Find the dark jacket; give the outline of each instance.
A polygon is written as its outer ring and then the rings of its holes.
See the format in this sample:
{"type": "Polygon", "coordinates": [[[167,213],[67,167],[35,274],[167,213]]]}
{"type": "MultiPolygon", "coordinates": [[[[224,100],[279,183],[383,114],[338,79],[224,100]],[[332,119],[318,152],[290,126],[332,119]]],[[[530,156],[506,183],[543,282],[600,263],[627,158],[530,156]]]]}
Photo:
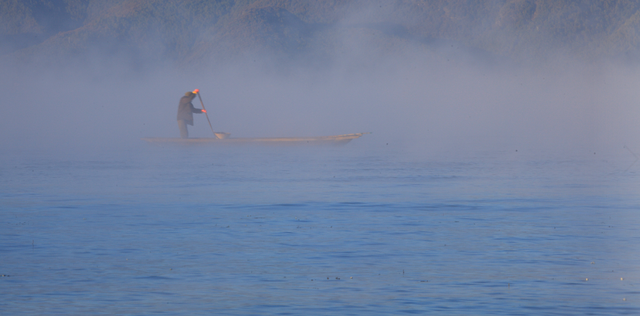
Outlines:
{"type": "Polygon", "coordinates": [[[180,99],[179,106],[177,114],[177,120],[184,120],[188,125],[193,125],[193,113],[202,113],[202,109],[196,109],[191,102],[195,97],[195,93],[190,96],[184,96],[180,99]]]}

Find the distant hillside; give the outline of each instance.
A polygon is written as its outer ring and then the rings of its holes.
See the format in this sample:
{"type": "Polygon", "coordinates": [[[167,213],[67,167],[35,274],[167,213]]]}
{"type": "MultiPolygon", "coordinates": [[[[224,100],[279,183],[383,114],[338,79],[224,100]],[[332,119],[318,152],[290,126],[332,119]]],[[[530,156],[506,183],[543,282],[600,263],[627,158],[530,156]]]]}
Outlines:
{"type": "Polygon", "coordinates": [[[561,52],[586,59],[613,58],[640,61],[640,0],[500,0],[478,1],[456,0],[398,0],[394,1],[346,0],[310,1],[296,0],[225,0],[215,1],[193,0],[0,0],[0,53],[27,61],[43,56],[64,61],[70,57],[107,56],[123,56],[134,62],[159,62],[196,63],[213,60],[224,60],[252,54],[266,54],[285,60],[305,58],[328,59],[341,52],[356,49],[362,44],[368,49],[389,54],[408,45],[427,47],[442,40],[455,41],[470,49],[516,60],[543,58],[552,53],[561,52]]]}

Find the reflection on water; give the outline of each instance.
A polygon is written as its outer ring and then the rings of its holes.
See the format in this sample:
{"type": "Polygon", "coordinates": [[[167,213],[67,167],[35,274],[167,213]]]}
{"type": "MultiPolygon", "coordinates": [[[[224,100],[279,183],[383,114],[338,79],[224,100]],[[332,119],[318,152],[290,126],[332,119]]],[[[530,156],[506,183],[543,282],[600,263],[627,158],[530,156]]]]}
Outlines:
{"type": "Polygon", "coordinates": [[[1,227],[0,232],[0,310],[7,314],[146,314],[156,312],[171,314],[277,314],[388,314],[411,313],[450,314],[636,314],[640,312],[638,220],[640,183],[635,169],[625,172],[625,162],[602,159],[549,159],[501,153],[461,159],[432,159],[348,146],[336,148],[272,148],[146,147],[126,152],[79,157],[14,154],[4,154],[0,171],[1,227]]]}

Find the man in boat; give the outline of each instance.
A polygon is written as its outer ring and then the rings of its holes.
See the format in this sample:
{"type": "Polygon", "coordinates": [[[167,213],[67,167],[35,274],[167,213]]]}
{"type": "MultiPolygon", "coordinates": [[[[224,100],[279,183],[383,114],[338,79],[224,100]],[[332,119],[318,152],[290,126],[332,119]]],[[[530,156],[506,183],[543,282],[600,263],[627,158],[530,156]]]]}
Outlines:
{"type": "Polygon", "coordinates": [[[196,109],[191,102],[196,96],[198,91],[197,89],[192,92],[188,92],[181,98],[179,102],[179,106],[177,116],[177,120],[180,131],[181,138],[188,138],[188,133],[187,124],[194,126],[193,125],[193,113],[206,113],[206,110],[202,109],[196,109]]]}

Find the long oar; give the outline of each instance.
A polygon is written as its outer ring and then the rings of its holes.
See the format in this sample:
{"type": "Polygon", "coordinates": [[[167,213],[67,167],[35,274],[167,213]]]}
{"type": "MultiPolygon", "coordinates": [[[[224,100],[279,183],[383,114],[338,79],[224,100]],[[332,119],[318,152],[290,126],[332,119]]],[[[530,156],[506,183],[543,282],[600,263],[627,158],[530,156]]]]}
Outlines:
{"type": "Polygon", "coordinates": [[[213,132],[212,126],[208,117],[205,106],[204,106],[203,102],[199,93],[199,89],[197,89],[193,91],[197,94],[200,101],[203,109],[205,110],[205,114],[207,118],[209,124],[212,132],[217,139],[217,137],[214,131],[213,132]]]}
{"type": "Polygon", "coordinates": [[[634,155],[636,159],[625,171],[626,172],[639,160],[638,156],[633,152],[625,145],[623,148],[626,148],[630,153],[634,155]]]}

